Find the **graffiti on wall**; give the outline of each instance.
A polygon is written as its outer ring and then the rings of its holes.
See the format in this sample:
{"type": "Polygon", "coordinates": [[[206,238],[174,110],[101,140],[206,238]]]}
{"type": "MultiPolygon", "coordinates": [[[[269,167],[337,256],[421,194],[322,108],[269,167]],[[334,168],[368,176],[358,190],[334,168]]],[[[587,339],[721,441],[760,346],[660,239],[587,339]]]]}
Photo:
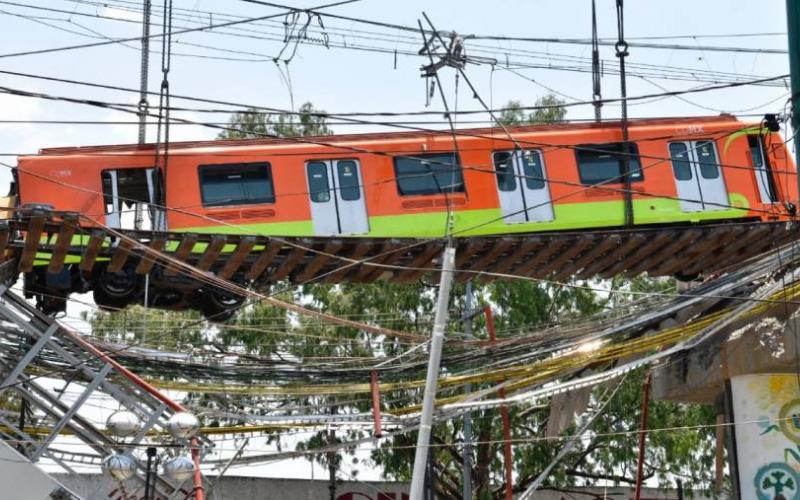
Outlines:
{"type": "Polygon", "coordinates": [[[348,492],[338,496],[336,500],[409,500],[409,495],[405,493],[389,493],[385,492],[381,493],[379,492],[372,496],[364,493],[356,492],[348,492]]]}
{"type": "Polygon", "coordinates": [[[797,374],[759,374],[732,377],[731,381],[741,496],[742,500],[800,500],[800,393],[797,374]]]}

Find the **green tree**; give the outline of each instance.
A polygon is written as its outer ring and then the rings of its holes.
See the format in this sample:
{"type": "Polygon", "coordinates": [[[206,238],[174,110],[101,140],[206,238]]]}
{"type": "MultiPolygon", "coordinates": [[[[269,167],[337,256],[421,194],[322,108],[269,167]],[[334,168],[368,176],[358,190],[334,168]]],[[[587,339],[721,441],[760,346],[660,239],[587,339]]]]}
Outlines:
{"type": "Polygon", "coordinates": [[[205,327],[200,314],[195,310],[175,311],[153,308],[146,308],[137,305],[118,312],[99,311],[86,318],[91,322],[93,335],[107,342],[140,344],[157,349],[188,352],[205,344],[204,333],[205,327]]]}
{"type": "Polygon", "coordinates": [[[568,110],[564,107],[565,101],[552,94],[548,94],[535,100],[534,105],[535,109],[527,113],[521,102],[516,100],[509,101],[504,108],[498,120],[504,125],[538,125],[563,122],[568,110]]]}
{"type": "Polygon", "coordinates": [[[333,131],[327,126],[327,119],[324,111],[315,109],[310,101],[301,105],[297,114],[281,113],[264,113],[255,108],[251,108],[245,111],[235,113],[229,118],[228,127],[236,130],[224,130],[217,135],[218,139],[249,139],[276,136],[285,137],[332,135],[333,131]]]}

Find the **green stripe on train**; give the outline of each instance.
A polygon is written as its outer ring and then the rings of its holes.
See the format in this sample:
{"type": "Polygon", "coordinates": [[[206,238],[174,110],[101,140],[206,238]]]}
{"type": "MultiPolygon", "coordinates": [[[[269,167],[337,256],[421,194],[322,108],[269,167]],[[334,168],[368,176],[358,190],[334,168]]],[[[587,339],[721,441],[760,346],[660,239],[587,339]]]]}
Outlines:
{"type": "MultiPolygon", "coordinates": [[[[554,205],[554,220],[549,222],[538,222],[506,224],[499,208],[479,210],[455,210],[454,215],[454,233],[458,236],[475,236],[499,234],[614,227],[624,225],[624,201],[605,201],[554,205]]],[[[699,212],[682,212],[679,200],[664,198],[633,200],[635,223],[642,225],[665,223],[688,222],[692,223],[743,217],[747,215],[749,203],[746,197],[738,193],[730,193],[728,203],[736,208],[699,212]]],[[[447,219],[446,212],[369,217],[370,232],[360,236],[381,238],[390,237],[398,238],[439,237],[444,236],[447,219]]],[[[313,225],[310,220],[292,224],[291,231],[281,232],[280,224],[260,223],[239,225],[235,227],[225,226],[180,229],[181,232],[197,232],[231,234],[275,236],[313,236],[313,225]]]]}
{"type": "MultiPolygon", "coordinates": [[[[554,220],[546,222],[534,222],[506,224],[499,208],[476,210],[458,210],[453,213],[454,234],[461,237],[521,233],[618,227],[624,224],[624,201],[604,201],[554,205],[554,220]]],[[[679,200],[663,198],[640,199],[633,202],[635,224],[642,225],[687,222],[692,223],[746,217],[749,206],[747,198],[739,193],[730,193],[729,204],[737,208],[688,213],[681,210],[679,200]]],[[[437,238],[446,234],[447,212],[369,217],[370,233],[356,236],[383,238],[437,238]]],[[[180,233],[229,234],[259,236],[297,237],[314,236],[312,220],[293,222],[261,223],[183,228],[173,232],[180,233]]],[[[46,265],[50,258],[50,253],[37,253],[36,265],[46,265]]],[[[193,247],[192,254],[203,253],[209,244],[200,242],[193,247]]],[[[74,236],[73,245],[86,245],[89,241],[87,236],[74,236]]],[[[166,247],[167,251],[174,252],[179,245],[179,241],[169,241],[166,247]]],[[[236,244],[226,244],[221,253],[232,253],[236,244]]],[[[76,263],[80,261],[80,256],[69,255],[65,263],[76,263]]],[[[262,250],[264,245],[256,245],[252,251],[262,250]]],[[[108,248],[108,238],[103,246],[108,248]]]]}

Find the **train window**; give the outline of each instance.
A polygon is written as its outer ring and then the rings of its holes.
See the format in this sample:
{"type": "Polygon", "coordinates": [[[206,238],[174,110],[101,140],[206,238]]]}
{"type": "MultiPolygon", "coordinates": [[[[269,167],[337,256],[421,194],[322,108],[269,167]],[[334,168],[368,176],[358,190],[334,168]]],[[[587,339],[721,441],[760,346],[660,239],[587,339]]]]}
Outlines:
{"type": "Polygon", "coordinates": [[[712,142],[708,141],[698,141],[696,144],[696,154],[698,159],[698,163],[701,176],[706,179],[714,179],[719,178],[720,174],[715,150],[712,142]]]}
{"type": "Polygon", "coordinates": [[[103,171],[101,174],[102,183],[105,209],[105,214],[110,214],[115,211],[114,206],[114,195],[113,193],[114,189],[112,175],[110,171],[103,171]]]}
{"type": "Polygon", "coordinates": [[[675,178],[680,181],[685,181],[693,179],[692,168],[689,158],[689,154],[685,143],[670,143],[669,146],[670,156],[675,178]]]}
{"type": "MultiPolygon", "coordinates": [[[[576,153],[580,179],[583,184],[590,185],[605,183],[623,183],[622,174],[623,143],[613,143],[611,144],[592,144],[577,146],[576,153]]],[[[629,143],[629,168],[631,181],[643,181],[643,174],[639,158],[638,148],[635,143],[629,143]]]]}
{"type": "Polygon", "coordinates": [[[199,169],[202,201],[204,206],[219,206],[248,204],[275,203],[275,198],[273,180],[271,172],[271,165],[266,162],[252,163],[201,165],[199,169]]]}
{"type": "Polygon", "coordinates": [[[516,180],[516,176],[513,163],[513,156],[511,152],[495,152],[493,156],[495,170],[498,183],[498,187],[500,191],[515,191],[517,186],[516,180]]]}
{"type": "Polygon", "coordinates": [[[539,151],[524,151],[521,157],[524,177],[527,188],[533,190],[543,189],[545,185],[541,159],[541,155],[539,151]]]}
{"type": "Polygon", "coordinates": [[[748,144],[750,149],[750,153],[752,161],[754,168],[759,169],[763,169],[764,165],[763,144],[759,136],[753,135],[748,135],[748,144]]]}
{"type": "Polygon", "coordinates": [[[357,201],[360,197],[360,189],[356,163],[348,160],[349,161],[337,161],[337,167],[338,181],[341,199],[345,201],[357,201]]]}
{"type": "Polygon", "coordinates": [[[309,194],[311,201],[319,203],[325,203],[330,201],[331,197],[327,166],[325,162],[311,162],[307,164],[307,172],[309,188],[309,194]]]}
{"type": "Polygon", "coordinates": [[[395,157],[394,162],[397,185],[400,194],[405,196],[412,195],[424,195],[441,194],[451,192],[465,192],[465,188],[459,159],[456,153],[437,153],[435,154],[422,154],[411,157],[395,157]]]}
{"type": "Polygon", "coordinates": [[[494,166],[500,191],[513,191],[517,189],[517,180],[518,174],[514,164],[514,158],[516,155],[516,161],[520,162],[522,167],[522,175],[524,179],[525,186],[531,190],[543,189],[545,185],[544,176],[541,159],[541,155],[539,151],[523,151],[521,152],[496,152],[493,154],[494,166]]]}

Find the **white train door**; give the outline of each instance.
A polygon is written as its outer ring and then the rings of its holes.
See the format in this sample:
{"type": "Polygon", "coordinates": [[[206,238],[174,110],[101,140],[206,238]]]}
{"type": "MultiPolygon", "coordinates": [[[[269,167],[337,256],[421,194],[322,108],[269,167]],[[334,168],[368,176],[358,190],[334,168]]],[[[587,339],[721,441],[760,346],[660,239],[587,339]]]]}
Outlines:
{"type": "Polygon", "coordinates": [[[541,152],[536,150],[524,151],[513,151],[497,152],[493,153],[493,162],[496,175],[501,212],[506,223],[544,222],[553,220],[554,216],[552,202],[541,152]]]}
{"type": "Polygon", "coordinates": [[[680,202],[681,209],[686,212],[725,210],[730,208],[727,191],[713,141],[700,141],[671,142],[669,148],[674,177],[680,202]]]}
{"type": "Polygon", "coordinates": [[[166,230],[165,214],[163,206],[163,188],[160,171],[154,168],[126,168],[105,170],[101,173],[105,210],[106,224],[112,228],[123,229],[166,230]]]}
{"type": "Polygon", "coordinates": [[[370,232],[364,194],[363,184],[358,161],[354,160],[331,160],[329,161],[314,161],[306,163],[307,182],[315,235],[355,235],[370,232]]]}

